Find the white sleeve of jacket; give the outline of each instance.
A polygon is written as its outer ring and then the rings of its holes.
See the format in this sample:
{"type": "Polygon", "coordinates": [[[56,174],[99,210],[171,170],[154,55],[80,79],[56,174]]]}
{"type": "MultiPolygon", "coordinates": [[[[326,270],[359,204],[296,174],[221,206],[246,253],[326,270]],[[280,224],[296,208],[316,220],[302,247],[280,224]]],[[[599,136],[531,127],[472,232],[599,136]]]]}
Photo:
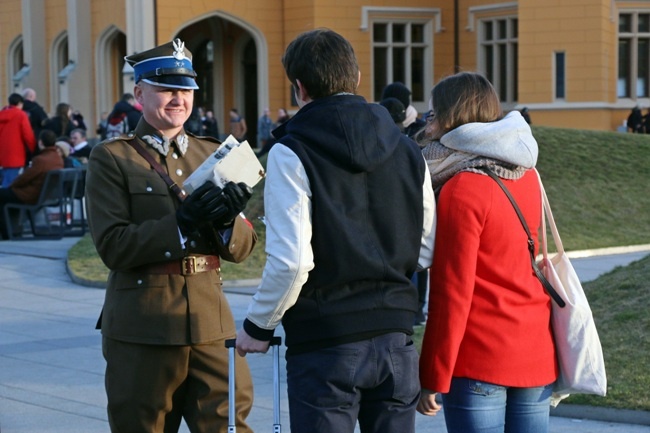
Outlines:
{"type": "Polygon", "coordinates": [[[247,319],[260,328],[270,330],[278,326],[285,312],[295,304],[302,287],[307,280],[309,271],[314,267],[313,251],[311,245],[312,232],[311,217],[311,194],[309,182],[304,167],[295,153],[281,143],[277,143],[272,148],[267,159],[267,169],[264,192],[264,202],[266,229],[266,251],[267,257],[260,285],[249,306],[247,314],[247,319]]]}
{"type": "Polygon", "coordinates": [[[420,254],[418,264],[418,270],[429,268],[432,263],[435,239],[436,217],[436,207],[435,198],[432,186],[429,169],[427,164],[425,164],[425,174],[423,188],[423,195],[424,215],[420,254]]]}

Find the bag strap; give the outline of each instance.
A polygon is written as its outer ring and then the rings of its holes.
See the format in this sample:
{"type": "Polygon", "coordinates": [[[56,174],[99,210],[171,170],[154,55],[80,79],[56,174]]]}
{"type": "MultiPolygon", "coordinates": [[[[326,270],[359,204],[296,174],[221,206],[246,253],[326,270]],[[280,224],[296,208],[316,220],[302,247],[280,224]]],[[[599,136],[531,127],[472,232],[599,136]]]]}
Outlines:
{"type": "Polygon", "coordinates": [[[564,253],[564,249],[562,241],[559,235],[547,195],[540,177],[539,173],[535,170],[538,177],[542,198],[542,204],[543,208],[542,217],[543,249],[543,253],[545,260],[547,257],[547,241],[546,222],[548,218],[548,226],[551,230],[551,231],[556,249],[559,254],[564,253]]]}
{"type": "Polygon", "coordinates": [[[145,148],[141,145],[135,140],[128,140],[129,144],[141,155],[160,176],[165,182],[168,185],[169,189],[173,191],[181,202],[183,202],[186,196],[186,194],[169,176],[162,167],[145,148]]]}
{"type": "Polygon", "coordinates": [[[487,167],[480,167],[480,169],[497,182],[499,186],[504,192],[514,208],[527,235],[528,239],[528,248],[531,259],[531,264],[535,274],[542,284],[547,292],[556,303],[561,307],[565,307],[565,302],[559,295],[541,271],[535,260],[534,245],[534,241],[531,234],[524,217],[514,199],[509,191],[503,183],[495,173],[487,167]]]}

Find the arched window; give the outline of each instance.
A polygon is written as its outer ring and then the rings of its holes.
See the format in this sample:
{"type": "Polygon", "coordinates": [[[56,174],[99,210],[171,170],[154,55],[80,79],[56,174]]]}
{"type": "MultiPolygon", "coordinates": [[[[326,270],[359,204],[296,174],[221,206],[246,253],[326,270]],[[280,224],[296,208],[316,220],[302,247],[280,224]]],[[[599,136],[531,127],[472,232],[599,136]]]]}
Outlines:
{"type": "Polygon", "coordinates": [[[23,37],[19,36],[10,44],[8,52],[8,60],[7,64],[8,68],[8,76],[12,82],[11,88],[17,91],[21,88],[21,84],[23,80],[29,73],[30,68],[24,62],[23,37]]]}
{"type": "Polygon", "coordinates": [[[50,53],[50,78],[51,82],[50,89],[50,111],[53,111],[55,106],[60,102],[67,102],[67,89],[65,79],[60,79],[59,76],[69,64],[68,39],[67,31],[64,31],[58,36],[53,41],[50,53]]]}
{"type": "Polygon", "coordinates": [[[95,64],[96,86],[95,92],[96,96],[96,113],[103,113],[110,112],[117,101],[121,98],[124,93],[131,93],[133,90],[133,74],[128,74],[124,75],[123,70],[125,63],[124,57],[126,54],[126,35],[119,29],[115,26],[110,26],[101,34],[97,42],[95,64]]]}

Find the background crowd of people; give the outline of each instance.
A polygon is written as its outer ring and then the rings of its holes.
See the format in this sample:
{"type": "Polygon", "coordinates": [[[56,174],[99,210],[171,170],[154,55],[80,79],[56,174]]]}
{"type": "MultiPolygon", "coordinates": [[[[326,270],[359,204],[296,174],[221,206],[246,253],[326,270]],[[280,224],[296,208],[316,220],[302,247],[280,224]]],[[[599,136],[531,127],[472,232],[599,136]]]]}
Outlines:
{"type": "Polygon", "coordinates": [[[650,107],[645,116],[639,106],[635,106],[631,111],[624,125],[627,127],[627,132],[636,133],[643,133],[650,134],[650,107]]]}

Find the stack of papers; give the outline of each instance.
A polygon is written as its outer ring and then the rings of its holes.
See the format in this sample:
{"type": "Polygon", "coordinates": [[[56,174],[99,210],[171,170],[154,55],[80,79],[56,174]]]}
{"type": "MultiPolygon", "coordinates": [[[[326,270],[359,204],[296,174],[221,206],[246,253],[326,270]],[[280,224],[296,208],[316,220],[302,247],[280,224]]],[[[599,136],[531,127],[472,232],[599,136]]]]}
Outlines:
{"type": "Polygon", "coordinates": [[[243,182],[252,188],[262,179],[265,177],[265,171],[247,141],[239,142],[231,134],[215,152],[202,163],[184,182],[183,187],[187,194],[190,194],[210,179],[216,186],[222,187],[227,183],[231,181],[237,183],[243,182]]]}

